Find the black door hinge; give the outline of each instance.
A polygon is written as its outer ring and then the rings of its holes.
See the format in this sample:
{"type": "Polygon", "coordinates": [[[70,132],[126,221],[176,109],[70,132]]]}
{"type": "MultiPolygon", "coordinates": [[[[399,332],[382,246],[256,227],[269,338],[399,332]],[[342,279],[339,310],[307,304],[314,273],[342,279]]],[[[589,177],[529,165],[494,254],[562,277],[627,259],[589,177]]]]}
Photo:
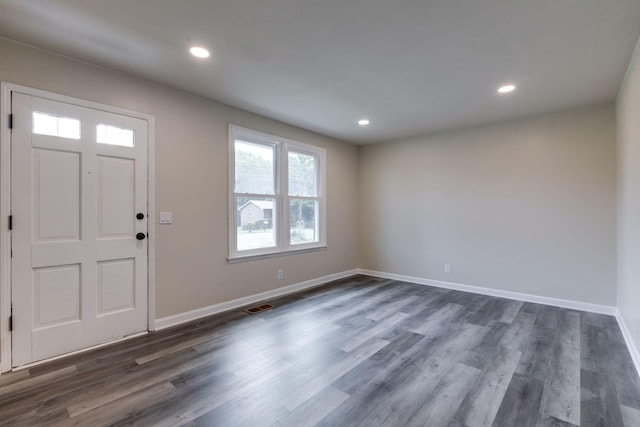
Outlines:
{"type": "Polygon", "coordinates": [[[13,129],[13,114],[9,114],[9,129],[13,129]]]}
{"type": "Polygon", "coordinates": [[[8,229],[11,230],[13,229],[13,219],[12,215],[10,215],[8,221],[8,229]]]}
{"type": "Polygon", "coordinates": [[[13,317],[12,314],[9,318],[9,331],[13,331],[13,317]]]}

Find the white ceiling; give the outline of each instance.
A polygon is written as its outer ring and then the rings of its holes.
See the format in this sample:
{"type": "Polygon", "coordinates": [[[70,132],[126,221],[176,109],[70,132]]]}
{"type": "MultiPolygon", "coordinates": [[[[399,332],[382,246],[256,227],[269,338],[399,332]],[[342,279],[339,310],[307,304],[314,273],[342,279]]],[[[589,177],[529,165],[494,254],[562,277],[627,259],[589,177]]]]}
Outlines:
{"type": "Polygon", "coordinates": [[[314,131],[353,142],[366,143],[532,115],[615,99],[640,31],[640,0],[178,0],[0,0],[0,36],[112,68],[118,69],[314,131]],[[209,48],[213,56],[203,61],[189,56],[188,47],[195,44],[209,48]],[[518,90],[509,96],[496,96],[496,88],[506,81],[518,84],[518,90]],[[359,127],[356,121],[365,117],[371,119],[371,126],[359,127]]]}

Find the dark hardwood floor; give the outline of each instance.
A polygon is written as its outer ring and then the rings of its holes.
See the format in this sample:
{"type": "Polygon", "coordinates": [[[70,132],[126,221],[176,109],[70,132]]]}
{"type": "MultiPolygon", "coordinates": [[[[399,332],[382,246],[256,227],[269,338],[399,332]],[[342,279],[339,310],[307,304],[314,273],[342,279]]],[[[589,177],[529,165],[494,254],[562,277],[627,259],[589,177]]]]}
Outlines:
{"type": "Polygon", "coordinates": [[[239,310],[218,315],[194,323],[140,337],[104,348],[0,376],[0,424],[14,426],[100,425],[205,426],[503,426],[640,426],[640,381],[614,317],[360,276],[302,293],[269,301],[276,308],[251,316],[239,310]]]}

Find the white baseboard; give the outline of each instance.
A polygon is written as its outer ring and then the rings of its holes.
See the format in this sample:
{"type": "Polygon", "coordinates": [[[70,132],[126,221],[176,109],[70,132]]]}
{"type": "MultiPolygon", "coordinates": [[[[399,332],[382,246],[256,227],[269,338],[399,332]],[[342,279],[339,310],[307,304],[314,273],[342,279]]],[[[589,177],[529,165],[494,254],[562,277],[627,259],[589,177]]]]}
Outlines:
{"type": "Polygon", "coordinates": [[[621,331],[634,364],[637,372],[640,377],[640,352],[633,339],[631,335],[624,319],[618,309],[616,309],[616,318],[621,331]]]}
{"type": "Polygon", "coordinates": [[[155,329],[158,330],[164,329],[218,313],[234,309],[261,301],[289,294],[321,285],[358,274],[358,270],[354,269],[325,276],[290,285],[269,291],[264,292],[201,308],[186,312],[158,319],[155,322],[155,329]]]}
{"type": "Polygon", "coordinates": [[[440,281],[390,273],[361,269],[357,269],[359,274],[414,283],[441,288],[461,291],[503,298],[535,303],[542,304],[571,309],[615,316],[617,312],[616,307],[555,298],[541,296],[482,287],[451,282],[440,281]]]}

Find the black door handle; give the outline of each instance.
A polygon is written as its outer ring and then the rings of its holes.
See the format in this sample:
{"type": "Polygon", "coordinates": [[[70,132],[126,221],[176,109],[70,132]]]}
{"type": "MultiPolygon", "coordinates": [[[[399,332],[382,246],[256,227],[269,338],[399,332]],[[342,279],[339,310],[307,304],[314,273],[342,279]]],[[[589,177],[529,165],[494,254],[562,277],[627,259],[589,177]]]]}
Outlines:
{"type": "Polygon", "coordinates": [[[136,238],[138,240],[144,240],[146,238],[146,234],[144,233],[137,233],[136,238]]]}
{"type": "Polygon", "coordinates": [[[137,213],[136,216],[137,219],[140,220],[144,219],[144,214],[142,213],[137,213]]]}

